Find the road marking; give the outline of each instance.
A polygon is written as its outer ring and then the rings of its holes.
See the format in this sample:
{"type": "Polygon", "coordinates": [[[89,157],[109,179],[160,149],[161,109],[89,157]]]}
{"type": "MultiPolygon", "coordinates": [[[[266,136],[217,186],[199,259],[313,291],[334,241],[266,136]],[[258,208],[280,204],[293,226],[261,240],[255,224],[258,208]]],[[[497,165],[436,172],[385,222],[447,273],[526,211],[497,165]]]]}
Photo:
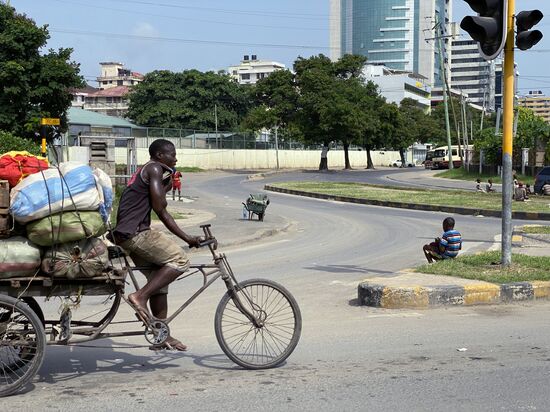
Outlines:
{"type": "Polygon", "coordinates": [[[394,313],[374,314],[368,314],[367,317],[372,318],[383,318],[388,317],[392,318],[411,317],[422,317],[426,316],[422,313],[416,312],[406,312],[402,313],[394,313]]]}
{"type": "Polygon", "coordinates": [[[356,286],[362,281],[358,280],[353,282],[345,282],[337,280],[334,280],[330,282],[330,285],[334,285],[349,286],[356,286]]]}

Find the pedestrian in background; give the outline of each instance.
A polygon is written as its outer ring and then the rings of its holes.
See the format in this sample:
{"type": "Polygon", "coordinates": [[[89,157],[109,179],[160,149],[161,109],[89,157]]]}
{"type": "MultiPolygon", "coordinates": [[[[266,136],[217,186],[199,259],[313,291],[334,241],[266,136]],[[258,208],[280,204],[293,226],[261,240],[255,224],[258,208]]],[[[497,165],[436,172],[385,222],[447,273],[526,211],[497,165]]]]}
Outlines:
{"type": "Polygon", "coordinates": [[[176,170],[172,175],[172,197],[174,201],[175,199],[175,193],[177,189],[178,195],[178,200],[181,201],[181,182],[182,174],[181,172],[176,170]]]}
{"type": "Polygon", "coordinates": [[[484,191],[481,184],[481,180],[478,178],[476,181],[476,191],[479,192],[484,192],[484,191]]]}
{"type": "Polygon", "coordinates": [[[497,191],[493,188],[493,184],[492,179],[488,179],[488,184],[486,186],[486,192],[490,193],[491,192],[495,192],[497,191]]]}

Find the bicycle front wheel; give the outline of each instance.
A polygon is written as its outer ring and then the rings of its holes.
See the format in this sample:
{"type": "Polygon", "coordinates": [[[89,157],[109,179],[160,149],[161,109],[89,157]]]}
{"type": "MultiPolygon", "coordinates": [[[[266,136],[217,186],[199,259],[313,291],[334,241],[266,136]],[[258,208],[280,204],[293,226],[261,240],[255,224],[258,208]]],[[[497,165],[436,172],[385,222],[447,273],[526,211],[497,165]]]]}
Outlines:
{"type": "Polygon", "coordinates": [[[238,307],[229,292],[224,295],[217,308],[215,318],[215,329],[216,337],[222,350],[233,362],[247,369],[263,369],[275,367],[288,358],[295,348],[300,338],[302,322],[300,310],[296,301],[289,291],[277,283],[266,279],[252,279],[239,283],[236,288],[238,299],[244,308],[257,319],[257,323],[252,322],[238,307]]]}

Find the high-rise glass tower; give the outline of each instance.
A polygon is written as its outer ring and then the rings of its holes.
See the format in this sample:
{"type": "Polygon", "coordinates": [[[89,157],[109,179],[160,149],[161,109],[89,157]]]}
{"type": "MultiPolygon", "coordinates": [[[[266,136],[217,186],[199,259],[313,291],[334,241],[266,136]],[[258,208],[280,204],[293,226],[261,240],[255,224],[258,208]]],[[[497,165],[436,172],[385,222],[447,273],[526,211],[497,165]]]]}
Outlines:
{"type": "MultiPolygon", "coordinates": [[[[440,86],[438,44],[434,38],[439,35],[447,35],[449,26],[452,0],[330,0],[330,36],[331,58],[335,60],[346,54],[357,54],[367,56],[369,64],[382,64],[393,69],[414,72],[426,77],[431,85],[440,86]],[[442,31],[435,30],[436,22],[441,22],[442,31]]],[[[443,38],[441,42],[446,61],[449,39],[443,38]]]]}

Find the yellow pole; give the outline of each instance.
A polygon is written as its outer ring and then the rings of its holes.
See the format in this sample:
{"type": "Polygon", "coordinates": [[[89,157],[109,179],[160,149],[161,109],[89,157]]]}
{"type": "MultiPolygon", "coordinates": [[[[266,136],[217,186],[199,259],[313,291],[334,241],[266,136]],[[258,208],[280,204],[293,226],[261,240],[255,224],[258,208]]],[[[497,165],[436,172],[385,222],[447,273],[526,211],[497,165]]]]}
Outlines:
{"type": "Polygon", "coordinates": [[[503,118],[502,165],[503,169],[502,212],[502,258],[501,262],[503,266],[510,266],[512,257],[511,253],[512,235],[512,191],[513,187],[512,168],[513,136],[514,106],[514,97],[515,91],[514,82],[515,78],[514,67],[514,26],[515,0],[508,0],[507,21],[507,27],[506,31],[507,35],[504,58],[504,99],[503,118]]]}
{"type": "Polygon", "coordinates": [[[46,154],[46,139],[44,138],[42,138],[41,145],[41,152],[43,156],[46,154]]]}

